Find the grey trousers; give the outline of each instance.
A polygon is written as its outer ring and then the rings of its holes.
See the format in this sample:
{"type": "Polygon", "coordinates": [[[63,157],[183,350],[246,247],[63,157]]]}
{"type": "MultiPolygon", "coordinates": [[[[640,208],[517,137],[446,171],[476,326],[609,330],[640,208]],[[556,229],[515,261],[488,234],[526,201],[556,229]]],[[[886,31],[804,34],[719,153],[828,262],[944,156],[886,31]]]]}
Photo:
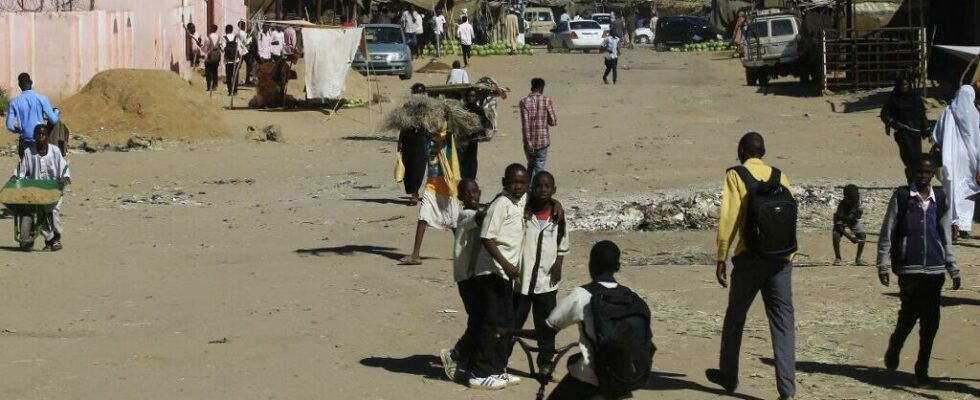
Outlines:
{"type": "Polygon", "coordinates": [[[795,322],[792,298],[792,285],[791,281],[792,263],[787,261],[762,259],[743,253],[732,259],[733,266],[728,305],[724,321],[719,366],[723,379],[729,384],[737,384],[738,378],[740,348],[747,313],[757,294],[761,291],[769,324],[775,361],[777,390],[780,396],[795,396],[795,322]]]}

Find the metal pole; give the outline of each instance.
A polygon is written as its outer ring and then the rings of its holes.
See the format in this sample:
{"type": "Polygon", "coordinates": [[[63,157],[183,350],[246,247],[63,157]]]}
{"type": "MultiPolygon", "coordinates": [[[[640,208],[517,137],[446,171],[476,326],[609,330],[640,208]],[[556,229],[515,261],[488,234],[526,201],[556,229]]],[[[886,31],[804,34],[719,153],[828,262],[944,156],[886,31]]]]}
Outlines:
{"type": "Polygon", "coordinates": [[[822,49],[821,53],[822,59],[822,64],[821,68],[822,72],[820,80],[821,90],[827,90],[827,54],[826,56],[827,49],[826,30],[821,30],[821,43],[822,49]]]}

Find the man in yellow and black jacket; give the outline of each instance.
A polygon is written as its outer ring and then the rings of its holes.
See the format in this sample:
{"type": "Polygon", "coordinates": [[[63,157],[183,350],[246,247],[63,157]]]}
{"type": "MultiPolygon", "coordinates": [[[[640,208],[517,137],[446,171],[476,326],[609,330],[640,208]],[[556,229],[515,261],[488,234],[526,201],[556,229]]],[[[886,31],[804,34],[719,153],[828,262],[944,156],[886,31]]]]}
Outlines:
{"type": "MultiPolygon", "coordinates": [[[[747,313],[756,295],[761,291],[770,325],[775,360],[777,389],[781,400],[793,399],[795,395],[795,328],[791,281],[792,261],[793,255],[790,251],[779,257],[765,256],[747,246],[745,233],[747,201],[750,186],[769,182],[773,173],[779,174],[779,186],[788,193],[790,189],[789,182],[785,175],[762,162],[765,153],[764,139],[759,133],[749,132],[742,137],[738,146],[738,156],[743,169],[740,174],[738,166],[727,172],[720,211],[717,239],[717,262],[716,277],[721,287],[728,287],[726,259],[736,232],[740,232],[740,239],[732,259],[733,266],[728,304],[722,334],[719,368],[706,370],[707,379],[733,393],[738,384],[739,352],[747,313]],[[750,174],[754,182],[747,184],[742,174],[750,174]]],[[[792,249],[795,250],[795,214],[793,226],[786,227],[792,232],[792,249]]]]}

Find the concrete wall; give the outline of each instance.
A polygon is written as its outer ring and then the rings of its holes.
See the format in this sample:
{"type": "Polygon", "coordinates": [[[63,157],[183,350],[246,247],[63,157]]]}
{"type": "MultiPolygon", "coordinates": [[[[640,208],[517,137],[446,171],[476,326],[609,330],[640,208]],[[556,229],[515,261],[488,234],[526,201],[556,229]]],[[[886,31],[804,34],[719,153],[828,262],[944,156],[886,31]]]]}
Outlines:
{"type": "MultiPolygon", "coordinates": [[[[35,89],[56,101],[70,96],[75,93],[97,73],[104,70],[118,68],[164,69],[173,71],[188,80],[192,73],[186,58],[185,23],[193,21],[203,32],[207,23],[207,6],[205,0],[96,0],[96,10],[77,12],[0,13],[0,84],[12,89],[11,94],[17,94],[16,77],[21,72],[31,73],[35,84],[35,89]]],[[[243,0],[213,0],[215,23],[222,26],[245,18],[246,12],[243,0]]]]}

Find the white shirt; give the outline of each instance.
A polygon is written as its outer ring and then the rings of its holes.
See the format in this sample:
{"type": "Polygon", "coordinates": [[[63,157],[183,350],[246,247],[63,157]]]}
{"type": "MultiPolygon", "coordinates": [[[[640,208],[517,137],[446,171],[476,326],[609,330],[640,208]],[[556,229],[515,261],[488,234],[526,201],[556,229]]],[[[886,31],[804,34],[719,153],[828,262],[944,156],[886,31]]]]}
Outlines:
{"type": "Polygon", "coordinates": [[[55,144],[49,144],[47,155],[42,156],[38,154],[36,150],[29,148],[25,149],[24,157],[14,171],[13,175],[22,178],[40,180],[57,180],[62,178],[71,177],[67,162],[62,155],[60,150],[55,144]]]}
{"type": "MultiPolygon", "coordinates": [[[[594,319],[590,305],[592,294],[582,287],[576,287],[565,297],[560,300],[545,322],[550,327],[558,331],[575,324],[579,324],[579,347],[582,357],[578,362],[568,366],[568,373],[578,380],[598,386],[598,381],[593,366],[594,345],[590,338],[595,337],[594,319]]],[[[615,288],[619,284],[608,282],[600,282],[601,285],[607,288],[615,288]]]]}
{"type": "MultiPolygon", "coordinates": [[[[475,276],[477,262],[481,251],[484,251],[480,237],[480,227],[476,222],[476,218],[477,210],[464,209],[460,211],[454,237],[454,250],[453,269],[454,281],[459,282],[475,276]]],[[[489,274],[488,271],[483,274],[489,274]]]]}
{"type": "Polygon", "coordinates": [[[570,248],[567,230],[559,242],[559,224],[552,218],[543,223],[532,213],[525,221],[525,231],[520,280],[514,288],[522,294],[527,295],[531,293],[531,283],[534,279],[533,294],[545,293],[557,290],[558,286],[551,283],[551,269],[559,256],[565,256],[570,248]],[[535,265],[537,268],[537,279],[534,278],[535,265]]]}
{"type": "Polygon", "coordinates": [[[468,21],[459,25],[457,29],[457,36],[459,40],[462,45],[471,45],[475,34],[472,26],[468,21]]]}
{"type": "MultiPolygon", "coordinates": [[[[513,265],[519,267],[522,256],[522,250],[524,235],[524,224],[523,215],[527,198],[526,194],[516,202],[503,193],[493,201],[488,208],[480,233],[481,239],[494,239],[497,243],[501,255],[513,265]]],[[[486,250],[480,252],[476,269],[476,275],[495,274],[509,280],[502,267],[486,250]]]]}
{"type": "Polygon", "coordinates": [[[283,32],[275,31],[271,31],[270,34],[271,40],[270,49],[272,56],[281,56],[285,41],[285,37],[283,32]]]}
{"type": "Polygon", "coordinates": [[[258,40],[258,55],[260,59],[267,60],[271,58],[272,54],[272,41],[271,32],[260,32],[258,40]]]}
{"type": "Polygon", "coordinates": [[[446,22],[446,18],[442,15],[438,15],[433,18],[433,32],[438,35],[444,33],[444,25],[446,22]]]}
{"type": "Polygon", "coordinates": [[[608,60],[617,59],[619,50],[618,48],[619,44],[619,38],[614,36],[610,36],[604,39],[601,46],[602,46],[604,57],[608,60]]]}
{"type": "Polygon", "coordinates": [[[929,188],[929,196],[923,199],[917,189],[915,189],[913,184],[913,186],[911,186],[912,190],[910,190],[910,196],[916,199],[921,208],[926,212],[931,204],[931,203],[935,202],[935,196],[934,191],[932,187],[929,188]]]}
{"type": "Polygon", "coordinates": [[[446,84],[469,84],[468,73],[464,69],[452,69],[449,73],[446,84]]]}
{"type": "Polygon", "coordinates": [[[413,18],[409,11],[404,11],[401,15],[400,22],[403,27],[405,33],[415,33],[415,28],[413,18]]]}
{"type": "Polygon", "coordinates": [[[413,17],[415,33],[419,35],[424,34],[424,25],[423,16],[417,12],[413,12],[412,17],[413,17]]]}
{"type": "Polygon", "coordinates": [[[223,35],[218,46],[221,48],[224,57],[224,53],[225,49],[229,43],[234,42],[237,48],[237,58],[233,60],[224,59],[224,63],[232,63],[236,62],[243,56],[247,53],[247,49],[244,43],[240,39],[236,33],[223,35]]]}

